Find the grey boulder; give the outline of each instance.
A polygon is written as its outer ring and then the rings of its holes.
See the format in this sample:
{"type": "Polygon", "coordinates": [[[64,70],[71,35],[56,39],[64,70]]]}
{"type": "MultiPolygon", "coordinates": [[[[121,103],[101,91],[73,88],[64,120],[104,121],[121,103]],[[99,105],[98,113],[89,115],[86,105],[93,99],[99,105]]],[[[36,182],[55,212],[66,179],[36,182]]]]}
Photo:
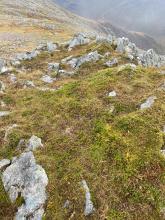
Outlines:
{"type": "Polygon", "coordinates": [[[35,220],[41,220],[44,213],[44,205],[46,201],[47,196],[46,195],[46,187],[48,183],[48,178],[44,170],[40,165],[36,164],[36,162],[34,156],[32,152],[28,152],[26,153],[22,153],[20,157],[15,157],[10,166],[8,166],[2,175],[2,180],[4,187],[6,191],[9,195],[11,201],[14,203],[19,196],[23,197],[24,201],[24,203],[19,207],[17,212],[15,216],[15,220],[24,220],[28,219],[35,220]]]}

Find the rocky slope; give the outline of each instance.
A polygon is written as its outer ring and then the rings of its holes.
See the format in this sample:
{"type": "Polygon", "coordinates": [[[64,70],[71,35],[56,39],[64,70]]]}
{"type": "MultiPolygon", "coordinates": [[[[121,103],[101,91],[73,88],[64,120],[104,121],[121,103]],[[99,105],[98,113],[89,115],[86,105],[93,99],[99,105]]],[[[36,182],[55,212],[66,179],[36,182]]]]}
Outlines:
{"type": "Polygon", "coordinates": [[[154,48],[157,52],[161,52],[159,45],[157,45],[153,39],[151,39],[147,36],[142,36],[138,34],[134,33],[127,33],[120,29],[118,29],[113,26],[109,24],[98,23],[94,21],[88,20],[75,15],[71,13],[56,5],[53,0],[46,1],[42,0],[36,0],[38,1],[30,0],[27,1],[23,0],[0,0],[0,57],[10,58],[14,53],[28,50],[32,50],[40,41],[45,42],[49,40],[61,42],[68,39],[75,33],[81,31],[91,33],[93,34],[96,33],[108,34],[114,31],[117,36],[123,36],[128,37],[140,47],[146,49],[154,48]]]}
{"type": "Polygon", "coordinates": [[[83,34],[78,34],[68,42],[60,44],[48,42],[37,46],[27,53],[15,54],[15,58],[11,63],[1,60],[0,65],[0,168],[1,175],[0,184],[0,219],[15,219],[19,220],[52,219],[107,219],[111,220],[118,219],[142,220],[147,219],[165,219],[164,181],[165,165],[164,149],[165,139],[165,77],[164,58],[156,54],[153,50],[141,51],[132,43],[128,39],[111,36],[105,37],[101,36],[93,37],[83,34]]]}

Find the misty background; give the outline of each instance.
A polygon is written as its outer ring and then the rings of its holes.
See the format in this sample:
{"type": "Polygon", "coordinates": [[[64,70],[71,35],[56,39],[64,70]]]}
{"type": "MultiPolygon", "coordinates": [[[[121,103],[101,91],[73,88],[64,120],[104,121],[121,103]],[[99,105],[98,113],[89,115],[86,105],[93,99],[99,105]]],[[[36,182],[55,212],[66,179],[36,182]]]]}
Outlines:
{"type": "Polygon", "coordinates": [[[112,23],[112,24],[130,31],[143,32],[148,34],[154,37],[158,41],[165,44],[165,0],[99,0],[53,0],[56,2],[75,13],[80,15],[86,17],[112,23]]]}

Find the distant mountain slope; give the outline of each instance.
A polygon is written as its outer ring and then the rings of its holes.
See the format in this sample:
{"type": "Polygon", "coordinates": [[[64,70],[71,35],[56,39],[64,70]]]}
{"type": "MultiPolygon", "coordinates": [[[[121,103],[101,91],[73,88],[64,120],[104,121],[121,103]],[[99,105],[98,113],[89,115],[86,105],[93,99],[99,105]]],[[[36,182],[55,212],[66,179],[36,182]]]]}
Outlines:
{"type": "MultiPolygon", "coordinates": [[[[165,46],[164,42],[165,30],[165,25],[164,21],[165,17],[164,10],[165,12],[165,1],[159,0],[137,0],[139,1],[131,0],[106,0],[102,1],[92,0],[89,1],[85,0],[53,0],[71,11],[83,16],[88,17],[99,20],[102,20],[106,22],[109,22],[115,26],[120,27],[126,30],[133,30],[136,32],[145,32],[142,39],[138,36],[131,36],[135,41],[138,46],[145,46],[145,50],[151,47],[161,53],[165,53],[165,46]],[[157,42],[151,37],[146,36],[148,35],[153,36],[157,41],[157,42]]],[[[130,32],[124,31],[126,35],[130,35],[130,32]]]]}

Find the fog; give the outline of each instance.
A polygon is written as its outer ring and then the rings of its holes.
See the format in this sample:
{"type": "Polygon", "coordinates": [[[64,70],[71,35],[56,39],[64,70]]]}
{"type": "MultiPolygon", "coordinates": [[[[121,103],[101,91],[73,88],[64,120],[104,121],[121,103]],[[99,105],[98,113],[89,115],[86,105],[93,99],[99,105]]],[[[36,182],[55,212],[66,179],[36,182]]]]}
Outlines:
{"type": "Polygon", "coordinates": [[[153,36],[165,36],[165,0],[99,0],[55,0],[67,8],[78,14],[83,16],[100,20],[104,20],[112,23],[116,25],[124,28],[128,30],[140,31],[145,32],[153,36]]]}

